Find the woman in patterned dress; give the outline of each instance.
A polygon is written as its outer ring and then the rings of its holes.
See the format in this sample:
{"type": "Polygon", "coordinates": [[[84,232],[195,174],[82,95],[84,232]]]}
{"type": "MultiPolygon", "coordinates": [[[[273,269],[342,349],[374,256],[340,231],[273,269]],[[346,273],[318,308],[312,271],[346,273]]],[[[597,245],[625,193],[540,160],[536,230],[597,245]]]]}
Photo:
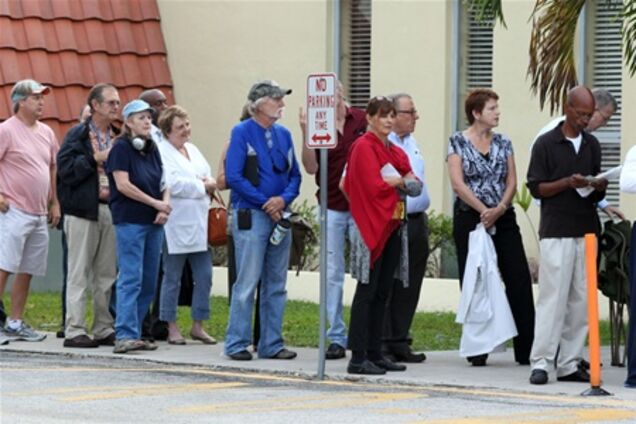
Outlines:
{"type": "MultiPolygon", "coordinates": [[[[515,359],[519,364],[527,365],[534,337],[534,308],[530,274],[512,201],[516,190],[516,171],[511,141],[505,135],[492,131],[499,123],[498,95],[490,89],[477,89],[470,93],[465,102],[465,112],[469,127],[464,131],[454,133],[449,140],[447,160],[451,184],[456,196],[454,205],[453,234],[456,247],[461,286],[464,274],[468,249],[468,235],[481,222],[491,235],[497,253],[499,269],[506,288],[506,293],[519,335],[513,339],[515,359]]],[[[485,366],[488,354],[466,358],[475,366],[485,366]]]]}

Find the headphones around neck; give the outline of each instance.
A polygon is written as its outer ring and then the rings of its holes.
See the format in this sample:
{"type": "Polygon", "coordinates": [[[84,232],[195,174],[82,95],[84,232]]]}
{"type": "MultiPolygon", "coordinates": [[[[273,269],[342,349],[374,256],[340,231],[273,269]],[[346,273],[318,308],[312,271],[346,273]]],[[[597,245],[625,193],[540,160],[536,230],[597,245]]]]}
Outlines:
{"type": "Polygon", "coordinates": [[[143,153],[149,153],[154,149],[155,145],[152,139],[148,139],[137,136],[131,139],[130,142],[134,149],[143,153]]]}

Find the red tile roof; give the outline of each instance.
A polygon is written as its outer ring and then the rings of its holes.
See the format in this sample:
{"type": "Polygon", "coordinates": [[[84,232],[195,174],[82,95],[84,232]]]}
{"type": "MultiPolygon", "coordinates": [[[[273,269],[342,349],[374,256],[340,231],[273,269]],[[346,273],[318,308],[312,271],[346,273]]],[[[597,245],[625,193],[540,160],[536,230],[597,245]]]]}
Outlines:
{"type": "Polygon", "coordinates": [[[66,131],[76,122],[89,90],[96,83],[107,82],[117,86],[123,104],[139,95],[141,91],[150,88],[159,88],[165,93],[170,103],[174,103],[173,86],[167,59],[167,54],[161,29],[159,9],[155,0],[0,0],[0,121],[7,119],[12,113],[10,94],[13,84],[22,79],[31,78],[53,88],[52,94],[48,95],[42,120],[53,128],[61,142],[66,131]]]}

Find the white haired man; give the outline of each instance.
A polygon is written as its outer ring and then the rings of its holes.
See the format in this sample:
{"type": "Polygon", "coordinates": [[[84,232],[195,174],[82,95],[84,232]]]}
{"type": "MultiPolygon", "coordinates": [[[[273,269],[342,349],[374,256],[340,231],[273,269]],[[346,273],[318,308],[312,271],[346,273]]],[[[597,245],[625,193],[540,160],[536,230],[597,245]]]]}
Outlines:
{"type": "Polygon", "coordinates": [[[11,93],[14,115],[0,125],[0,295],[3,295],[9,276],[16,273],[11,292],[11,311],[3,333],[4,338],[28,341],[42,341],[46,336],[36,332],[23,321],[23,316],[32,276],[44,276],[46,272],[49,239],[47,221],[54,227],[60,221],[60,208],[56,193],[56,158],[58,143],[53,130],[39,120],[43,113],[45,97],[52,89],[28,78],[15,83],[11,93]]]}

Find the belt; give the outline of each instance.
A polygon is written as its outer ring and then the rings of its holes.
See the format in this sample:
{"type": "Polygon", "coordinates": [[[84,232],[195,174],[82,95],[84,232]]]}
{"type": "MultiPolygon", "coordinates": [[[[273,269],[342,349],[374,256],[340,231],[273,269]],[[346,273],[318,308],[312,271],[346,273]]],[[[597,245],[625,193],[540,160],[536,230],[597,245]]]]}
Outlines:
{"type": "Polygon", "coordinates": [[[407,214],[407,218],[410,219],[415,219],[419,218],[424,215],[424,212],[414,212],[416,213],[411,213],[407,214]]]}
{"type": "Polygon", "coordinates": [[[101,200],[100,198],[99,203],[99,204],[103,204],[108,205],[108,200],[101,200]]]}

